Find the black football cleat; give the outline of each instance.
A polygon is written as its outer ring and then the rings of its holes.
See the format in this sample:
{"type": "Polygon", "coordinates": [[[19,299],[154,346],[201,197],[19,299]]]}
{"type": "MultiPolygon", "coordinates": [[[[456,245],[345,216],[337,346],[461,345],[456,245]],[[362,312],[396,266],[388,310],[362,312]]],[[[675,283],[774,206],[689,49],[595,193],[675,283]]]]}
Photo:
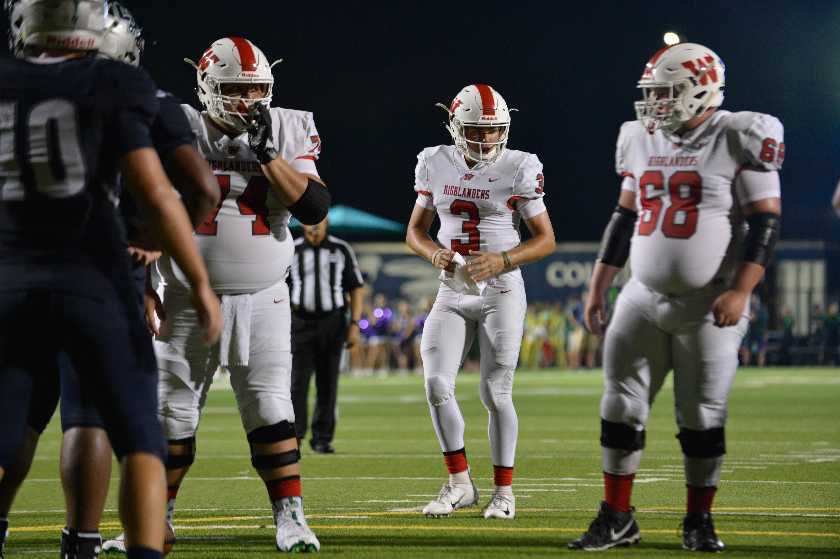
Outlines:
{"type": "Polygon", "coordinates": [[[87,534],[80,536],[76,530],[69,530],[65,527],[61,532],[60,558],[65,559],[98,559],[102,548],[102,542],[101,537],[98,533],[92,534],[87,534]]]}
{"type": "Polygon", "coordinates": [[[633,516],[634,508],[627,512],[622,512],[612,509],[606,502],[602,501],[598,515],[592,522],[587,530],[580,538],[568,543],[568,548],[574,550],[599,551],[619,546],[627,546],[638,543],[641,538],[639,528],[633,516]]]}
{"type": "Polygon", "coordinates": [[[718,537],[715,530],[711,514],[707,512],[691,513],[684,517],[683,522],[683,548],[691,551],[714,552],[720,552],[724,550],[725,545],[718,537]]]}

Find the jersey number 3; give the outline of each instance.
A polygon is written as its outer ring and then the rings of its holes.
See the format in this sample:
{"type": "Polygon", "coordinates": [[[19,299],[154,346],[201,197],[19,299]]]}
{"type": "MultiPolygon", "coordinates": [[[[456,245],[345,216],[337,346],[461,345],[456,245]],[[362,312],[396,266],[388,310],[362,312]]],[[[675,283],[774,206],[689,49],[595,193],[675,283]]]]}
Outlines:
{"type": "MultiPolygon", "coordinates": [[[[245,189],[241,195],[236,198],[236,202],[240,215],[257,217],[252,223],[252,235],[257,236],[270,234],[270,229],[267,219],[268,212],[266,202],[269,185],[264,176],[253,176],[249,180],[245,189]]],[[[208,235],[215,236],[218,232],[218,225],[217,216],[231,189],[231,175],[217,175],[220,191],[220,200],[218,205],[202,224],[196,228],[196,233],[200,235],[208,235]]]]}
{"type": "Polygon", "coordinates": [[[661,231],[667,238],[685,239],[690,238],[696,232],[699,214],[698,206],[702,199],[702,183],[700,175],[695,171],[678,171],[671,175],[666,182],[662,171],[649,171],[642,174],[639,184],[642,209],[638,226],[638,235],[649,236],[654,232],[658,224],[666,188],[670,199],[670,203],[662,220],[661,231]]]}
{"type": "Polygon", "coordinates": [[[465,200],[455,199],[450,206],[450,211],[452,215],[463,215],[467,218],[462,225],[462,232],[467,235],[467,243],[457,239],[451,240],[451,250],[465,256],[469,254],[469,251],[478,251],[480,247],[480,233],[478,227],[480,220],[479,208],[474,202],[465,200]]]}

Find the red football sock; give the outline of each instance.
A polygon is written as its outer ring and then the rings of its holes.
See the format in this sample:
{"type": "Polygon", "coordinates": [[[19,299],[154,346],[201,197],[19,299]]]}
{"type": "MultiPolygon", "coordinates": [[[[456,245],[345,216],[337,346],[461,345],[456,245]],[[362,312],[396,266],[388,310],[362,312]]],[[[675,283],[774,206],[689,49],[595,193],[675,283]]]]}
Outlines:
{"type": "Polygon", "coordinates": [[[605,495],[604,499],[612,509],[622,512],[626,512],[630,510],[630,501],[632,490],[632,486],[635,474],[620,475],[604,472],[604,483],[605,495]]]}
{"type": "Polygon", "coordinates": [[[702,487],[687,485],[687,513],[693,513],[710,512],[717,488],[714,486],[706,487],[702,487]]]}
{"type": "Polygon", "coordinates": [[[267,481],[265,483],[271,502],[281,499],[291,497],[298,497],[302,496],[302,487],[301,480],[299,475],[295,475],[267,481]]]}
{"type": "Polygon", "coordinates": [[[512,485],[513,472],[514,468],[512,467],[498,466],[494,465],[494,482],[496,486],[508,486],[512,485]]]}
{"type": "Polygon", "coordinates": [[[459,450],[443,453],[445,462],[449,473],[452,474],[456,474],[465,471],[469,468],[465,450],[464,448],[459,450]]]}

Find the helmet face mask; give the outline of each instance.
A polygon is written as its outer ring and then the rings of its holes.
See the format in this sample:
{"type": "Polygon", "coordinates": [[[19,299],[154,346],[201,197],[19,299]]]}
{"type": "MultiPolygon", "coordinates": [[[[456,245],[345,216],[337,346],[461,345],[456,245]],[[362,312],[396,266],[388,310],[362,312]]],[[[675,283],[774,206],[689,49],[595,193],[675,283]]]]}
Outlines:
{"type": "Polygon", "coordinates": [[[104,56],[136,66],[140,64],[140,57],[144,48],[144,41],[142,37],[142,30],[137,23],[128,9],[123,6],[118,2],[110,2],[105,20],[105,31],[99,51],[104,56]]]}
{"type": "Polygon", "coordinates": [[[467,158],[476,163],[491,163],[499,157],[507,142],[509,125],[489,125],[463,124],[458,118],[452,118],[448,127],[458,150],[467,158]]]}
{"type": "Polygon", "coordinates": [[[661,49],[647,63],[643,74],[637,86],[642,92],[642,99],[634,103],[636,115],[650,133],[660,128],[666,132],[673,133],[681,129],[687,122],[711,109],[721,106],[724,96],[723,91],[725,80],[725,66],[718,56],[708,48],[701,45],[689,43],[682,43],[661,49]]]}
{"type": "Polygon", "coordinates": [[[247,113],[252,106],[259,103],[270,106],[274,81],[272,71],[273,64],[269,64],[264,53],[249,41],[238,37],[227,37],[216,41],[206,50],[197,64],[185,58],[197,70],[197,94],[200,102],[214,120],[235,131],[244,132],[248,125],[247,113]],[[262,96],[251,96],[254,86],[263,86],[262,96]]]}
{"type": "Polygon", "coordinates": [[[108,6],[107,0],[5,0],[5,9],[10,18],[10,31],[9,36],[10,50],[18,57],[26,56],[26,49],[75,52],[97,51],[100,47],[105,25],[105,17],[108,6]]]}
{"type": "Polygon", "coordinates": [[[466,87],[456,96],[449,107],[442,104],[437,105],[449,113],[449,121],[446,127],[452,138],[456,149],[467,160],[479,166],[492,163],[501,157],[508,141],[510,122],[510,110],[501,95],[490,86],[482,84],[474,84],[466,87]]]}

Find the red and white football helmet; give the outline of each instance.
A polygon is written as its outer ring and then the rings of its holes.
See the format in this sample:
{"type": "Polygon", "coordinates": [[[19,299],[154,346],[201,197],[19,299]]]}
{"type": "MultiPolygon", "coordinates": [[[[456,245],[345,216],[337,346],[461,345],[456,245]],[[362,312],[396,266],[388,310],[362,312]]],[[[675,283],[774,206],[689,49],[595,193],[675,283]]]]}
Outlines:
{"type": "Polygon", "coordinates": [[[642,76],[638,83],[638,88],[642,89],[642,100],[634,103],[637,117],[651,133],[659,127],[668,132],[676,132],[687,121],[704,113],[707,109],[720,106],[724,100],[725,66],[719,56],[710,49],[702,45],[690,43],[681,43],[661,49],[653,55],[646,65],[642,76]]]}
{"type": "Polygon", "coordinates": [[[244,131],[247,126],[245,115],[238,108],[244,103],[246,107],[259,103],[270,105],[274,80],[271,68],[281,60],[270,64],[263,52],[250,41],[239,37],[226,37],[213,42],[197,63],[189,59],[183,59],[197,70],[197,94],[200,102],[212,117],[235,129],[244,131]],[[244,99],[237,97],[222,95],[222,86],[226,84],[261,84],[267,86],[267,92],[264,97],[253,99],[244,99]]]}
{"type": "Polygon", "coordinates": [[[507,104],[502,96],[487,84],[473,84],[465,87],[457,94],[449,107],[442,104],[436,104],[449,113],[449,122],[446,127],[452,136],[455,147],[465,158],[480,164],[490,164],[501,156],[508,140],[511,117],[507,104]],[[465,134],[465,127],[474,127],[499,128],[503,129],[499,140],[494,142],[476,141],[468,139],[465,134]]]}

